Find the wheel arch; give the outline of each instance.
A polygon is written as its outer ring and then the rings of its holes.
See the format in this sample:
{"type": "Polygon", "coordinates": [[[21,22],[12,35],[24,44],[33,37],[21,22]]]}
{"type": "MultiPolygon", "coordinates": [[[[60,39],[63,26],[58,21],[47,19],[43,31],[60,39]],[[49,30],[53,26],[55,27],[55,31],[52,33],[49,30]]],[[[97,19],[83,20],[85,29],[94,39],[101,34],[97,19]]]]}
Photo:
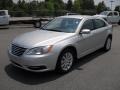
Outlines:
{"type": "Polygon", "coordinates": [[[63,51],[67,49],[72,51],[76,59],[77,57],[77,52],[76,48],[72,45],[69,45],[65,47],[60,51],[58,58],[60,56],[63,51]]]}
{"type": "Polygon", "coordinates": [[[55,71],[60,72],[58,71],[59,69],[59,59],[62,54],[65,50],[71,50],[73,52],[74,56],[74,59],[76,62],[77,58],[77,51],[75,47],[71,45],[64,47],[60,52],[58,56],[57,63],[56,61],[55,71]]]}
{"type": "Polygon", "coordinates": [[[106,37],[109,38],[113,39],[111,38],[113,38],[112,34],[110,34],[106,37]]]}

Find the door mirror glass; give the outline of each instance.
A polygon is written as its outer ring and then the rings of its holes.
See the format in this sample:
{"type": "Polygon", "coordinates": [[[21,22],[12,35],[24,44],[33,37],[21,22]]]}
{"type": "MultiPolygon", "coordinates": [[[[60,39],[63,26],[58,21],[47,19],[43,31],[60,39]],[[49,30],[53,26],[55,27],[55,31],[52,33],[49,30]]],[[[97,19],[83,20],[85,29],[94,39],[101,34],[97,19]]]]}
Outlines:
{"type": "Polygon", "coordinates": [[[91,30],[89,29],[83,29],[81,32],[81,34],[90,34],[91,30]]]}

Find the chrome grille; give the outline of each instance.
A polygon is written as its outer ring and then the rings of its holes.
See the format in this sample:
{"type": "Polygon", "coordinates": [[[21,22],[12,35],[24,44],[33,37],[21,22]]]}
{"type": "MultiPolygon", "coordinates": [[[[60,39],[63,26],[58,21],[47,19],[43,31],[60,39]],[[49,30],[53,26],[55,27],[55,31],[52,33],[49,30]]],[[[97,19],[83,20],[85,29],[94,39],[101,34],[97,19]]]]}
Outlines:
{"type": "Polygon", "coordinates": [[[13,44],[12,45],[11,49],[13,50],[11,50],[13,55],[20,56],[24,55],[23,54],[26,50],[27,49],[13,44]]]}

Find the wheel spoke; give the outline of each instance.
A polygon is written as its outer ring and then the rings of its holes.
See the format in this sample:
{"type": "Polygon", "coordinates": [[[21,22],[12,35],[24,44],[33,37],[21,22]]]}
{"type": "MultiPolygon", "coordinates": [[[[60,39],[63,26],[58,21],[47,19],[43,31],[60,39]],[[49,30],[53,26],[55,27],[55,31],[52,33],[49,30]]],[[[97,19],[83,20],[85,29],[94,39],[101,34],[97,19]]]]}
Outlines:
{"type": "Polygon", "coordinates": [[[66,71],[70,69],[72,65],[73,61],[73,57],[71,53],[69,52],[68,52],[64,54],[61,60],[61,68],[66,71]]]}
{"type": "Polygon", "coordinates": [[[111,39],[109,39],[107,40],[106,49],[108,49],[109,51],[111,44],[111,39]]]}

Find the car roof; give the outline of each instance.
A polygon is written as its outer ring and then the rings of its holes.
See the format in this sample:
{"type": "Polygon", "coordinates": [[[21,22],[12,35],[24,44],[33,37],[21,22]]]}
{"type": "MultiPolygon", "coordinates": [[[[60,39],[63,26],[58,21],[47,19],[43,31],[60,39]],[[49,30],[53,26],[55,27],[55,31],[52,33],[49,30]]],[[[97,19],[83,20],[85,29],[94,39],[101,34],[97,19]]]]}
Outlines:
{"type": "Polygon", "coordinates": [[[65,16],[61,16],[59,17],[66,18],[74,18],[78,19],[89,18],[94,18],[95,16],[83,15],[69,15],[65,16]]]}
{"type": "Polygon", "coordinates": [[[8,10],[0,10],[0,12],[6,12],[4,13],[8,14],[8,10]]]}

